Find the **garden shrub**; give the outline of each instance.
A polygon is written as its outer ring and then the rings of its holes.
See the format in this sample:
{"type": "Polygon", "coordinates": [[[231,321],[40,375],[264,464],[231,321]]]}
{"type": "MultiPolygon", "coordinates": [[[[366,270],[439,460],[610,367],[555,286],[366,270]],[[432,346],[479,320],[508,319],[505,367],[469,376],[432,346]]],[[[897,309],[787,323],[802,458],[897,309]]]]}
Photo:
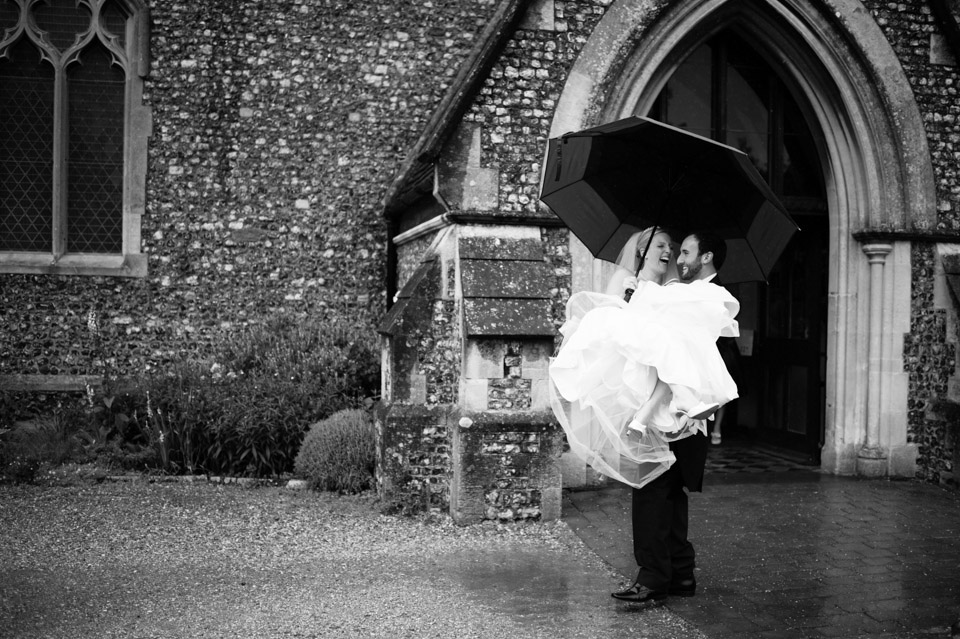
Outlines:
{"type": "Polygon", "coordinates": [[[362,398],[376,394],[379,389],[380,355],[377,333],[368,326],[283,315],[271,318],[265,325],[252,327],[221,345],[214,358],[224,370],[242,377],[254,376],[283,383],[282,390],[291,408],[308,417],[308,424],[346,408],[356,407],[362,398]]]}
{"type": "Polygon", "coordinates": [[[128,408],[117,414],[130,419],[129,423],[120,418],[125,435],[123,439],[131,445],[126,446],[128,460],[157,464],[161,470],[176,474],[191,474],[209,471],[208,459],[211,441],[211,427],[219,417],[221,405],[231,399],[210,374],[207,365],[195,362],[182,362],[172,365],[168,372],[142,378],[136,391],[121,399],[128,408]]]}
{"type": "Polygon", "coordinates": [[[167,373],[141,377],[135,394],[120,398],[122,402],[135,404],[130,422],[124,430],[123,445],[113,447],[108,454],[119,465],[130,468],[138,464],[147,464],[171,474],[200,473],[237,476],[281,474],[290,470],[307,421],[298,417],[296,397],[300,390],[273,377],[264,378],[255,368],[248,374],[223,373],[223,366],[206,362],[182,362],[172,366],[167,373]]]}
{"type": "Polygon", "coordinates": [[[9,428],[0,428],[0,481],[13,481],[19,483],[26,483],[32,481],[39,468],[45,464],[58,465],[82,456],[82,443],[75,425],[77,421],[77,411],[60,407],[50,415],[21,423],[9,428]]]}
{"type": "Polygon", "coordinates": [[[312,488],[322,490],[355,493],[372,487],[375,467],[375,431],[371,414],[363,409],[348,409],[336,413],[325,419],[310,426],[296,457],[295,472],[306,479],[312,488]]]}
{"type": "MultiPolygon", "coordinates": [[[[264,323],[230,335],[210,349],[210,359],[177,361],[157,372],[123,380],[122,387],[105,377],[104,386],[72,398],[70,418],[44,430],[43,446],[24,450],[10,427],[0,422],[0,467],[17,459],[56,463],[94,459],[127,470],[188,474],[202,473],[238,476],[268,476],[291,472],[307,426],[344,409],[354,408],[378,392],[380,370],[378,337],[370,327],[280,314],[264,323]]],[[[4,414],[23,413],[28,407],[9,393],[0,397],[4,414]]]]}
{"type": "Polygon", "coordinates": [[[263,326],[251,328],[222,345],[216,356],[217,365],[230,392],[213,429],[213,451],[209,460],[216,471],[226,474],[251,474],[259,476],[290,472],[307,426],[344,409],[358,406],[363,398],[376,394],[379,386],[379,350],[376,334],[369,327],[279,315],[263,326]]]}
{"type": "Polygon", "coordinates": [[[7,391],[0,390],[0,429],[11,429],[17,417],[17,406],[13,394],[7,391]]]}
{"type": "Polygon", "coordinates": [[[211,361],[181,363],[166,374],[141,380],[141,396],[150,398],[150,407],[142,406],[137,413],[143,435],[139,441],[157,450],[157,463],[168,472],[194,472],[238,476],[280,475],[292,471],[307,426],[341,410],[359,405],[361,400],[374,394],[379,386],[379,349],[375,332],[368,327],[282,315],[234,334],[214,347],[211,361]]]}

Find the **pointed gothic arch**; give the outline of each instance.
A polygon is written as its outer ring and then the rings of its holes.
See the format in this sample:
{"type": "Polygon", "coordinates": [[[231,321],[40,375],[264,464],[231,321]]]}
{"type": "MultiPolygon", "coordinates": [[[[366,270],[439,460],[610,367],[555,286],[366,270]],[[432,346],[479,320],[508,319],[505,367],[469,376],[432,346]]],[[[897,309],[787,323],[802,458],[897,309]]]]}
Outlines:
{"type": "MultiPolygon", "coordinates": [[[[898,58],[866,9],[856,0],[831,0],[825,3],[711,0],[682,0],[665,7],[641,0],[619,0],[605,14],[570,71],[552,126],[551,136],[647,110],[683,58],[711,36],[725,29],[735,30],[761,49],[807,106],[806,119],[823,134],[818,146],[826,186],[830,221],[828,326],[825,433],[822,464],[829,472],[907,475],[914,473],[916,450],[906,439],[906,375],[903,371],[903,334],[909,331],[910,271],[910,242],[870,242],[872,231],[927,231],[935,225],[935,183],[922,120],[898,58]],[[871,463],[874,455],[881,461],[869,468],[860,463],[866,449],[871,463]]],[[[571,249],[574,259],[573,290],[596,289],[604,277],[599,266],[574,239],[571,249]]]]}

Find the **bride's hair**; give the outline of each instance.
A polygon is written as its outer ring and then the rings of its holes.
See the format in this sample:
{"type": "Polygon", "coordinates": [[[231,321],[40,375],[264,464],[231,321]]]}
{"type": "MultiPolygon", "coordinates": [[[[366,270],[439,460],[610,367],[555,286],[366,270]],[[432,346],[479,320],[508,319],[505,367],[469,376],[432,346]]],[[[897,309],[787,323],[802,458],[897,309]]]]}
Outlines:
{"type": "Polygon", "coordinates": [[[638,253],[645,251],[656,228],[656,233],[664,233],[670,235],[669,231],[661,227],[651,226],[641,231],[634,233],[625,244],[617,258],[616,264],[630,272],[636,274],[642,267],[643,263],[643,259],[638,257],[638,253]]]}

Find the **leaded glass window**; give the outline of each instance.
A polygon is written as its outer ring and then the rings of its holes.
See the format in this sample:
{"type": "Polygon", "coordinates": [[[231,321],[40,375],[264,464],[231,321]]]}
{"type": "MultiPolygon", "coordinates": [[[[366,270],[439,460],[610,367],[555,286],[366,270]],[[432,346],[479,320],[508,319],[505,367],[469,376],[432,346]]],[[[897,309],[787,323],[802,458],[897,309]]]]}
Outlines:
{"type": "MultiPolygon", "coordinates": [[[[92,266],[107,264],[94,256],[120,256],[140,253],[130,238],[138,240],[139,226],[131,230],[128,167],[131,157],[131,110],[137,106],[129,98],[140,90],[139,70],[144,66],[145,8],[133,0],[0,0],[0,266],[39,264],[41,255],[53,266],[65,259],[92,266]]],[[[145,153],[145,143],[133,147],[145,153]]]]}
{"type": "Polygon", "coordinates": [[[824,196],[822,174],[813,137],[796,101],[778,74],[768,63],[765,57],[732,32],[723,32],[700,46],[683,61],[671,77],[651,109],[651,116],[672,125],[725,143],[745,152],[776,193],[782,197],[822,200],[824,196]]]}

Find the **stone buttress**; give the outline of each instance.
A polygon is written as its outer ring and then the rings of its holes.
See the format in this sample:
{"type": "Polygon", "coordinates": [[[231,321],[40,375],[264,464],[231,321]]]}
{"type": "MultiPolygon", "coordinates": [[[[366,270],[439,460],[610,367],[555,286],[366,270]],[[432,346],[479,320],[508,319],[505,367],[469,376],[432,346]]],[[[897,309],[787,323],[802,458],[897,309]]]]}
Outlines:
{"type": "Polygon", "coordinates": [[[457,523],[466,524],[484,520],[557,519],[560,515],[562,433],[550,412],[547,391],[547,365],[553,352],[556,330],[551,319],[551,270],[546,260],[539,228],[501,225],[451,225],[438,230],[407,278],[379,329],[383,337],[383,406],[378,419],[378,490],[390,511],[448,511],[457,523]]]}

